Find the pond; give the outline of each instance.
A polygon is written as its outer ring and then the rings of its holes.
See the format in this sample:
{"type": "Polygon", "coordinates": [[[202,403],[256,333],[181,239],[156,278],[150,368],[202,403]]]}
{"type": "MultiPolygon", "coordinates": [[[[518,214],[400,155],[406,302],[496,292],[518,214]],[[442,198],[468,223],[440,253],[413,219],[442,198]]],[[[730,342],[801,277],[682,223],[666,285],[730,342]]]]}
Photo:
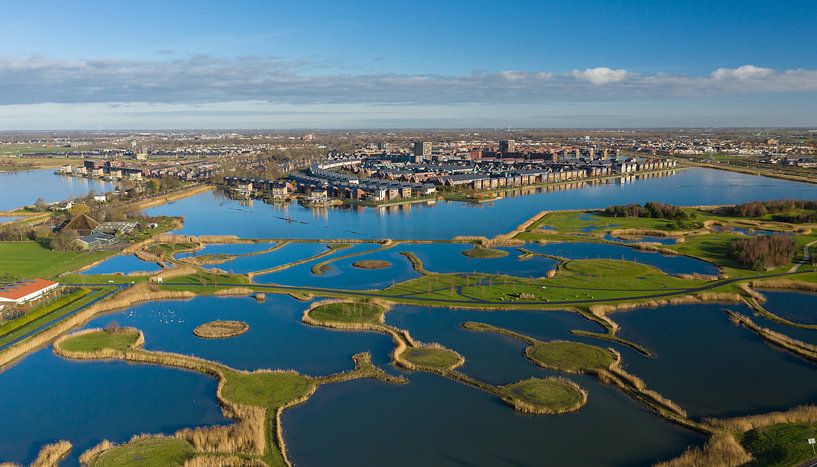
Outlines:
{"type": "Polygon", "coordinates": [[[680,405],[693,417],[727,417],[781,410],[801,404],[817,403],[817,379],[815,373],[816,365],[770,345],[750,330],[732,324],[722,309],[731,309],[752,317],[752,312],[744,305],[698,304],[645,308],[614,314],[610,317],[621,325],[620,336],[634,341],[651,349],[657,357],[652,359],[628,359],[624,366],[631,372],[645,380],[647,385],[680,405]]]}
{"type": "Polygon", "coordinates": [[[0,172],[0,210],[4,211],[34,204],[39,197],[43,198],[47,202],[63,201],[86,195],[93,191],[100,194],[114,190],[113,183],[97,179],[91,179],[54,174],[54,169],[38,169],[34,170],[15,172],[0,172]]]}
{"type": "Polygon", "coordinates": [[[116,255],[82,272],[81,274],[114,274],[116,273],[129,274],[137,272],[155,272],[160,270],[161,266],[155,262],[149,262],[143,261],[133,255],[116,255]]]}

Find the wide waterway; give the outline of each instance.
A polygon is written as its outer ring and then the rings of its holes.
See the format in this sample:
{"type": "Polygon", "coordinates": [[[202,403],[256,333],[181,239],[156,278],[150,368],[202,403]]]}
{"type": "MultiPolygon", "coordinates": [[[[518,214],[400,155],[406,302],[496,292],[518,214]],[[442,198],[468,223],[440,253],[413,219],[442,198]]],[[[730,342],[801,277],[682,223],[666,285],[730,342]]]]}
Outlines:
{"type": "Polygon", "coordinates": [[[53,169],[39,169],[30,171],[12,172],[0,172],[0,210],[9,210],[34,204],[39,197],[48,202],[62,201],[89,194],[92,190],[100,194],[113,190],[113,184],[107,181],[68,176],[56,175],[53,169]]]}
{"type": "Polygon", "coordinates": [[[232,234],[249,238],[382,238],[409,239],[448,239],[460,235],[482,235],[490,237],[510,231],[541,210],[594,209],[616,204],[657,201],[679,205],[714,205],[783,198],[817,199],[817,185],[703,168],[692,168],[674,172],[668,175],[616,180],[593,184],[573,184],[581,188],[563,189],[554,186],[529,195],[513,196],[481,204],[439,201],[432,204],[413,204],[379,208],[345,208],[311,209],[295,203],[270,205],[257,201],[248,204],[226,198],[216,192],[209,192],[147,210],[150,215],[182,215],[185,221],[181,234],[232,234]]]}

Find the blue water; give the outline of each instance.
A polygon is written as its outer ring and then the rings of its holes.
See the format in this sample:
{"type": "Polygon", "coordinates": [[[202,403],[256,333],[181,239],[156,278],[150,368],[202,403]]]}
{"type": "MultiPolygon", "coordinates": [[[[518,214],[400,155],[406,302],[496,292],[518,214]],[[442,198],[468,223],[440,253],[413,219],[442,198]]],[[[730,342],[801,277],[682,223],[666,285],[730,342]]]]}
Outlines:
{"type": "Polygon", "coordinates": [[[572,242],[538,244],[532,243],[525,245],[531,251],[563,257],[570,259],[597,259],[602,258],[632,261],[653,266],[669,274],[689,274],[696,273],[712,275],[720,274],[718,268],[710,263],[690,257],[678,255],[666,255],[655,252],[643,251],[624,246],[600,243],[572,242]]]}
{"type": "Polygon", "coordinates": [[[683,205],[723,204],[783,198],[817,199],[817,185],[701,168],[680,170],[670,176],[641,178],[631,182],[612,181],[564,191],[543,191],[537,194],[504,198],[493,202],[476,204],[440,201],[430,205],[420,204],[395,206],[387,208],[336,208],[325,210],[313,210],[296,204],[272,205],[256,202],[251,206],[243,206],[212,191],[147,210],[148,214],[182,215],[185,219],[184,228],[179,232],[189,234],[233,234],[249,238],[381,238],[408,239],[449,239],[458,235],[482,235],[490,237],[509,231],[542,210],[565,209],[600,209],[613,204],[639,203],[654,201],[683,205]]]}
{"type": "Polygon", "coordinates": [[[293,242],[271,252],[255,255],[245,256],[241,256],[227,262],[203,266],[208,269],[220,269],[231,273],[244,274],[249,272],[267,269],[307,258],[325,252],[328,248],[326,244],[316,243],[295,243],[293,242]]]}
{"type": "Polygon", "coordinates": [[[425,268],[431,271],[443,273],[464,272],[500,273],[525,277],[542,277],[557,265],[557,261],[542,257],[534,257],[524,260],[518,259],[521,254],[516,248],[503,247],[498,249],[508,252],[507,256],[499,258],[476,258],[465,256],[463,252],[472,248],[472,244],[454,244],[439,243],[435,244],[423,244],[401,245],[397,247],[403,251],[410,251],[423,261],[425,268]]]}
{"type": "Polygon", "coordinates": [[[20,172],[0,172],[0,210],[9,210],[29,205],[33,205],[40,196],[48,202],[63,201],[86,195],[92,191],[99,193],[112,191],[114,187],[112,183],[96,179],[90,179],[58,175],[54,174],[54,169],[40,169],[20,172]]]}
{"type": "Polygon", "coordinates": [[[804,324],[817,324],[817,294],[804,292],[788,291],[761,290],[761,292],[768,300],[761,305],[768,310],[782,317],[794,322],[804,324]]]}
{"type": "Polygon", "coordinates": [[[54,355],[51,348],[44,348],[32,354],[0,374],[0,386],[3,392],[0,415],[5,422],[0,425],[0,454],[3,460],[27,464],[33,461],[42,445],[62,439],[69,440],[74,446],[65,465],[78,465],[78,456],[104,439],[122,443],[139,433],[172,433],[180,428],[230,423],[222,414],[216,399],[217,380],[197,373],[151,365],[138,365],[116,362],[70,361],[54,355]]]}
{"type": "Polygon", "coordinates": [[[155,262],[149,262],[143,261],[132,255],[116,255],[91,268],[82,272],[82,274],[107,274],[120,273],[127,274],[135,272],[155,272],[162,268],[155,262]]]}
{"type": "Polygon", "coordinates": [[[0,217],[0,224],[8,223],[16,220],[21,219],[21,217],[7,216],[4,216],[0,217]]]}
{"type": "Polygon", "coordinates": [[[188,301],[169,301],[145,303],[119,312],[104,315],[89,322],[85,327],[102,327],[113,321],[122,326],[131,326],[141,329],[145,335],[145,348],[198,356],[206,359],[218,361],[239,369],[293,369],[308,375],[325,375],[352,369],[354,365],[351,358],[355,353],[370,351],[376,364],[386,368],[390,362],[389,355],[393,346],[389,337],[383,334],[359,332],[342,332],[301,324],[301,318],[309,303],[299,301],[285,295],[268,295],[264,303],[258,303],[251,297],[197,297],[188,301]],[[241,335],[225,339],[203,339],[193,335],[193,329],[199,325],[217,319],[245,321],[250,329],[241,335]]]}
{"type": "Polygon", "coordinates": [[[815,375],[816,365],[769,345],[758,336],[747,329],[733,325],[722,310],[728,308],[751,316],[751,311],[744,305],[699,304],[640,309],[614,314],[610,317],[621,325],[620,336],[647,346],[655,353],[656,359],[627,359],[624,366],[629,371],[645,380],[648,386],[677,403],[693,417],[709,416],[726,417],[782,410],[801,404],[817,404],[817,379],[815,375]]]}
{"type": "MultiPolygon", "coordinates": [[[[568,466],[647,465],[657,460],[673,458],[690,444],[701,444],[704,437],[655,416],[611,386],[602,384],[593,377],[578,375],[569,376],[589,392],[588,402],[579,412],[556,416],[533,416],[520,414],[493,396],[438,376],[424,373],[408,373],[409,385],[397,386],[371,381],[357,381],[320,388],[308,403],[285,411],[283,417],[289,453],[295,463],[301,465],[379,465],[402,466],[431,465],[564,465],[568,466]],[[360,445],[361,433],[366,433],[365,450],[360,445]],[[588,440],[593,440],[592,449],[587,448],[588,440]],[[322,449],[313,449],[320,441],[322,449]]],[[[594,325],[573,314],[563,312],[507,311],[488,312],[410,307],[398,307],[387,315],[387,322],[410,330],[414,337],[425,342],[439,342],[459,352],[467,359],[462,371],[495,384],[505,384],[522,378],[550,376],[554,373],[530,364],[523,355],[524,344],[504,336],[463,331],[456,326],[465,320],[477,320],[526,331],[543,339],[568,337],[570,328],[596,329],[594,325]]]]}
{"type": "Polygon", "coordinates": [[[262,251],[271,248],[277,244],[274,242],[262,242],[262,243],[232,244],[208,244],[200,250],[189,252],[180,252],[174,256],[179,259],[187,257],[219,254],[232,255],[240,255],[262,251]]]}
{"type": "Polygon", "coordinates": [[[677,243],[677,239],[672,237],[646,236],[640,236],[636,239],[626,239],[606,234],[603,238],[606,240],[615,242],[631,244],[638,243],[658,243],[664,245],[672,245],[677,243]]]}
{"type": "MultiPolygon", "coordinates": [[[[457,351],[467,358],[461,369],[464,373],[491,384],[504,385],[533,375],[540,371],[526,359],[522,353],[527,344],[515,339],[497,334],[466,331],[459,326],[465,321],[477,321],[516,331],[544,341],[559,339],[576,340],[607,347],[611,343],[572,335],[570,330],[579,329],[600,332],[605,331],[598,325],[584,319],[576,313],[560,311],[494,311],[460,310],[412,306],[398,306],[386,315],[386,322],[399,328],[408,330],[412,336],[422,342],[435,342],[457,351]]],[[[560,373],[541,370],[543,374],[556,375],[560,373]]]]}
{"type": "Polygon", "coordinates": [[[254,281],[258,283],[267,284],[271,283],[285,285],[321,287],[326,288],[337,288],[370,289],[381,288],[392,283],[389,273],[402,270],[411,273],[406,268],[404,263],[401,268],[379,270],[363,270],[351,267],[351,263],[358,260],[361,256],[355,256],[351,258],[337,262],[332,262],[329,270],[323,274],[315,275],[311,270],[314,265],[329,260],[334,256],[339,257],[350,254],[361,253],[377,249],[380,245],[369,243],[360,243],[338,251],[332,255],[324,257],[276,272],[255,276],[254,281]]]}

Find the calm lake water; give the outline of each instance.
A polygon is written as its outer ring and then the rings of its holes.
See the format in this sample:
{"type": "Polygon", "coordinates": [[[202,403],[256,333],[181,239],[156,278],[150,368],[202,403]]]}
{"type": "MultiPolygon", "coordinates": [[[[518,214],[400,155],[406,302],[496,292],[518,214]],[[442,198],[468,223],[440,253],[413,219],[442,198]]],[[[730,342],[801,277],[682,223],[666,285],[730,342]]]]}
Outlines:
{"type": "Polygon", "coordinates": [[[132,255],[116,255],[104,261],[97,265],[82,272],[82,274],[107,274],[120,273],[127,274],[135,272],[155,272],[162,268],[155,262],[149,262],[143,261],[132,255]]]}
{"type": "Polygon", "coordinates": [[[676,171],[673,175],[587,185],[576,190],[546,191],[536,194],[505,198],[493,202],[478,204],[439,201],[431,205],[419,204],[377,208],[338,208],[318,210],[306,208],[295,203],[283,205],[268,205],[257,201],[246,207],[213,191],[147,210],[149,214],[183,215],[186,223],[180,232],[188,234],[234,234],[249,238],[371,238],[418,239],[449,239],[458,235],[484,235],[489,237],[511,230],[538,212],[553,209],[584,209],[603,208],[612,204],[637,203],[657,201],[681,205],[725,204],[757,200],[784,198],[817,199],[817,185],[701,168],[676,171]]]}
{"type": "MultiPolygon", "coordinates": [[[[438,376],[421,373],[408,373],[409,385],[393,386],[371,381],[356,381],[319,389],[309,403],[289,409],[283,416],[290,456],[298,465],[543,465],[648,465],[658,459],[668,459],[680,453],[685,445],[703,443],[701,436],[653,415],[615,389],[587,376],[569,376],[589,392],[588,403],[577,413],[555,416],[533,416],[520,414],[492,396],[438,376]],[[325,440],[322,449],[313,449],[318,440],[325,440]],[[587,439],[594,439],[593,449],[586,449],[587,439]],[[363,432],[366,439],[365,448],[360,447],[363,432]]],[[[506,384],[523,378],[548,376],[554,373],[532,365],[523,357],[524,344],[508,337],[464,331],[457,326],[463,321],[476,320],[525,331],[543,339],[569,337],[569,329],[595,329],[594,325],[571,313],[526,311],[488,312],[410,307],[398,307],[387,315],[387,322],[410,330],[413,336],[425,342],[438,342],[458,351],[466,358],[465,373],[494,384],[506,384]]]]}
{"type": "Polygon", "coordinates": [[[301,316],[310,303],[299,301],[285,295],[267,295],[265,302],[259,303],[249,297],[199,297],[186,301],[150,302],[122,311],[99,317],[88,323],[85,327],[103,327],[112,320],[123,326],[133,326],[143,330],[145,337],[145,348],[187,354],[221,362],[236,368],[249,370],[262,369],[292,369],[311,375],[325,375],[353,369],[352,354],[371,351],[375,364],[387,368],[390,362],[389,355],[393,346],[389,337],[383,334],[358,332],[341,332],[301,324],[301,316]],[[247,322],[250,329],[242,335],[226,339],[203,339],[193,335],[193,329],[199,325],[216,319],[237,320],[247,322]]]}
{"type": "Polygon", "coordinates": [[[112,183],[96,179],[90,179],[58,175],[54,174],[54,169],[40,169],[20,172],[0,172],[0,210],[9,210],[28,205],[33,205],[39,196],[49,202],[62,201],[85,195],[93,191],[100,193],[112,191],[114,187],[112,183]]]}
{"type": "Polygon", "coordinates": [[[624,366],[631,372],[645,380],[649,386],[680,405],[693,417],[707,416],[726,417],[781,410],[798,405],[817,403],[817,365],[783,351],[768,344],[748,329],[732,325],[723,309],[728,308],[752,317],[752,312],[744,305],[701,304],[662,307],[654,309],[648,308],[613,314],[612,319],[621,325],[620,335],[646,346],[657,355],[652,359],[627,359],[624,366]]]}
{"type": "MultiPolygon", "coordinates": [[[[766,296],[767,301],[763,303],[764,308],[782,317],[794,322],[804,324],[817,324],[817,294],[813,293],[772,290],[760,290],[766,296]]],[[[816,335],[817,331],[813,331],[816,335]]]]}
{"type": "Polygon", "coordinates": [[[0,415],[7,422],[0,424],[0,455],[3,461],[11,461],[27,465],[33,461],[42,445],[62,439],[71,441],[75,445],[63,465],[78,465],[78,456],[104,439],[122,443],[139,433],[172,433],[180,428],[227,423],[215,398],[217,383],[214,378],[191,372],[151,365],[136,365],[118,362],[70,361],[54,355],[50,347],[35,352],[0,374],[0,387],[3,392],[0,415]]]}

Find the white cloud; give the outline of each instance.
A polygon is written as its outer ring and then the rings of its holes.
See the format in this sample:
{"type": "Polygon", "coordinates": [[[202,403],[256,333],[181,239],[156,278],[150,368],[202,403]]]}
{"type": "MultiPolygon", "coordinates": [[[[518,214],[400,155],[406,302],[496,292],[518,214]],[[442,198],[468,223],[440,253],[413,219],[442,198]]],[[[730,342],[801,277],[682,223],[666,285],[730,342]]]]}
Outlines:
{"type": "Polygon", "coordinates": [[[746,80],[766,77],[775,73],[774,69],[758,67],[748,64],[735,68],[719,68],[710,74],[715,80],[729,79],[746,80]]]}
{"type": "Polygon", "coordinates": [[[695,76],[664,73],[646,74],[602,67],[558,73],[541,70],[524,71],[512,70],[495,73],[478,72],[458,75],[381,73],[314,73],[313,65],[303,61],[290,61],[269,57],[220,58],[202,55],[189,57],[142,60],[57,60],[46,57],[0,57],[0,105],[24,104],[136,102],[162,104],[207,104],[224,102],[251,101],[293,105],[366,104],[409,105],[482,104],[542,104],[552,102],[630,101],[665,98],[739,95],[796,92],[817,92],[817,70],[797,69],[780,71],[748,65],[732,69],[721,68],[707,75],[695,76]]]}
{"type": "Polygon", "coordinates": [[[599,67],[595,68],[590,68],[583,70],[578,70],[574,69],[571,74],[574,78],[591,82],[594,85],[603,85],[616,82],[619,82],[627,79],[630,74],[627,70],[621,69],[612,69],[608,67],[599,67]]]}

